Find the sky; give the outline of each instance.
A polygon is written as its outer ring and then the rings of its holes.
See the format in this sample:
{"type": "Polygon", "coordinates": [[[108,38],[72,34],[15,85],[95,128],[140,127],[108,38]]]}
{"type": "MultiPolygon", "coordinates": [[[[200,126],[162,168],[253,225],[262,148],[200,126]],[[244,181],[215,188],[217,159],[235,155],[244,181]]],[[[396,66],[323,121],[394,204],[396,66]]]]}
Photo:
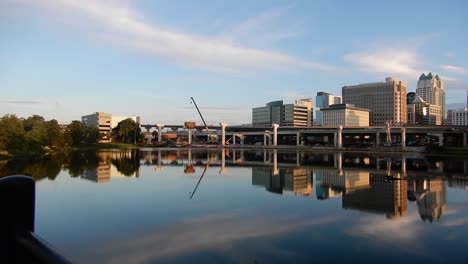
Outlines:
{"type": "Polygon", "coordinates": [[[251,109],[276,100],[291,103],[298,99],[311,98],[315,101],[316,93],[322,91],[340,95],[342,86],[383,80],[391,75],[407,83],[407,92],[416,90],[417,80],[421,74],[431,72],[439,75],[444,80],[447,104],[463,107],[466,103],[468,84],[468,0],[423,1],[359,1],[309,0],[299,1],[142,0],[0,0],[0,115],[13,114],[25,118],[34,114],[42,115],[46,120],[55,119],[64,124],[96,112],[104,112],[119,116],[141,116],[143,124],[180,124],[188,120],[203,123],[189,97],[194,98],[208,125],[223,122],[233,125],[251,123],[251,109]]]}

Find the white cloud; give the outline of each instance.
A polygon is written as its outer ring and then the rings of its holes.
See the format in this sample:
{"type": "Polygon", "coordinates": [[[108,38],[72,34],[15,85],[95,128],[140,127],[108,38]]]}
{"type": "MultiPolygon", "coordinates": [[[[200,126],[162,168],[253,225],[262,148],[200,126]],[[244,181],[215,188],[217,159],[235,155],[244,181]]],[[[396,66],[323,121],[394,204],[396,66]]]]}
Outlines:
{"type": "Polygon", "coordinates": [[[446,71],[447,71],[458,74],[464,74],[468,73],[468,70],[462,67],[450,65],[441,65],[440,68],[446,71]]]}
{"type": "MultiPolygon", "coordinates": [[[[145,22],[143,15],[131,8],[128,1],[103,1],[81,0],[38,0],[34,1],[22,1],[32,6],[50,11],[47,15],[56,16],[61,13],[63,19],[77,21],[85,31],[110,39],[115,43],[129,47],[183,66],[214,71],[239,72],[253,70],[280,70],[285,69],[331,71],[335,69],[331,66],[298,58],[279,52],[249,48],[233,44],[229,41],[216,38],[210,38],[171,30],[145,22]]],[[[237,30],[244,31],[255,26],[256,21],[252,21],[237,30]]],[[[265,19],[274,15],[265,15],[265,19]]]]}
{"type": "Polygon", "coordinates": [[[273,43],[281,40],[293,38],[303,34],[302,23],[295,17],[287,17],[287,12],[291,7],[287,6],[285,7],[277,7],[268,9],[253,17],[245,20],[236,25],[225,34],[224,38],[233,42],[239,41],[244,43],[263,44],[273,43]]]}
{"type": "Polygon", "coordinates": [[[417,52],[408,49],[390,48],[384,48],[382,49],[378,49],[352,53],[345,56],[344,59],[349,62],[358,67],[359,70],[366,72],[384,74],[389,76],[393,75],[396,77],[406,77],[414,79],[424,71],[419,68],[423,61],[417,52]]]}

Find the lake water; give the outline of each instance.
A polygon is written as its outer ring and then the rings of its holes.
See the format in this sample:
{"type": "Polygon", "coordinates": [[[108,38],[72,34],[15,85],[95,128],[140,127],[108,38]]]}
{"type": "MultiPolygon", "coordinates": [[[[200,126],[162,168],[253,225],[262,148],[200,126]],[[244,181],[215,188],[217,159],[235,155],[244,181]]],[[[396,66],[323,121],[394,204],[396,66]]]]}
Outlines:
{"type": "Polygon", "coordinates": [[[144,149],[137,151],[110,151],[94,153],[75,153],[68,157],[49,157],[34,161],[13,161],[0,163],[0,176],[16,174],[32,175],[36,180],[36,232],[75,263],[327,263],[331,262],[394,263],[468,263],[468,160],[453,158],[357,153],[326,153],[269,151],[211,150],[164,150],[144,149]]]}

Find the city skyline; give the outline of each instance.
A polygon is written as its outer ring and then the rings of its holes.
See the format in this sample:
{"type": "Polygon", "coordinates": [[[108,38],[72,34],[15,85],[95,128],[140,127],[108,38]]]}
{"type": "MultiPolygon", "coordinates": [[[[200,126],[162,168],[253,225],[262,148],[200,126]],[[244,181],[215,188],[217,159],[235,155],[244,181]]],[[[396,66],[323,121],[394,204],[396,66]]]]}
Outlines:
{"type": "Polygon", "coordinates": [[[206,1],[201,5],[196,2],[152,2],[123,0],[111,1],[82,1],[64,0],[12,1],[8,0],[0,3],[0,59],[0,85],[3,95],[0,101],[0,113],[4,115],[9,113],[24,117],[36,114],[65,124],[97,111],[126,116],[141,116],[143,123],[156,123],[177,124],[186,121],[202,122],[195,108],[190,102],[190,95],[195,98],[207,123],[216,124],[221,121],[233,125],[251,122],[251,109],[270,101],[283,100],[287,103],[306,98],[315,99],[316,93],[321,91],[341,96],[341,86],[378,81],[390,76],[398,78],[407,84],[407,92],[416,91],[418,78],[423,73],[438,74],[445,83],[447,105],[459,104],[464,106],[468,87],[468,53],[464,11],[468,6],[465,1],[398,1],[390,3],[369,2],[361,5],[337,1],[279,1],[241,2],[206,1]]]}

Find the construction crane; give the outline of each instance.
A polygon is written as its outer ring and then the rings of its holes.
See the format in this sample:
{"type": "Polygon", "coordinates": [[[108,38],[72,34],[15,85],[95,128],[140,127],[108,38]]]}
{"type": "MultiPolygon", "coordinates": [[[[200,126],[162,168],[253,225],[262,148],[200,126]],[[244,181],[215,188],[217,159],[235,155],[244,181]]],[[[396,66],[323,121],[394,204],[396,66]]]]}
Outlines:
{"type": "Polygon", "coordinates": [[[211,143],[216,142],[216,140],[213,140],[213,136],[206,123],[196,103],[193,97],[190,97],[196,108],[204,124],[205,128],[207,131],[209,139],[208,142],[211,143]]]}

